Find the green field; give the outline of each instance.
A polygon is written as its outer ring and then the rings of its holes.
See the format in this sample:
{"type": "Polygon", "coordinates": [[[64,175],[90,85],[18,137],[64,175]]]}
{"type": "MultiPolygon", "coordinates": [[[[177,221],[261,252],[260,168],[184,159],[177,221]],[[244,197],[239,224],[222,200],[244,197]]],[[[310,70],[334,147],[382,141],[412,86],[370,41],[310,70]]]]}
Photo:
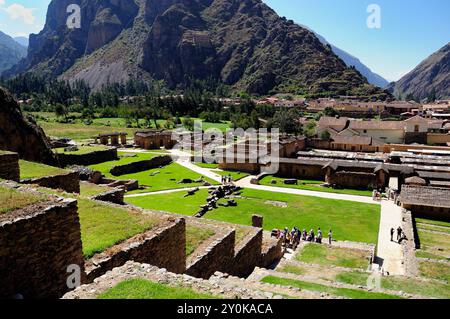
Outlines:
{"type": "MultiPolygon", "coordinates": [[[[334,240],[346,240],[358,242],[376,243],[379,225],[380,213],[380,205],[353,202],[277,193],[249,189],[245,189],[241,198],[236,198],[238,207],[221,207],[206,214],[204,218],[224,221],[232,223],[250,226],[252,214],[258,214],[264,216],[264,229],[269,231],[276,228],[292,227],[296,226],[301,229],[316,229],[320,226],[326,232],[332,228],[334,240]],[[277,201],[288,207],[279,207],[269,201],[277,201]]],[[[151,195],[143,197],[127,198],[126,201],[134,205],[148,209],[160,210],[185,215],[193,215],[198,211],[200,206],[206,204],[207,190],[201,190],[194,195],[184,198],[185,192],[151,195]]]]}
{"type": "Polygon", "coordinates": [[[63,169],[42,164],[23,160],[19,160],[20,172],[20,179],[31,179],[44,177],[46,176],[61,175],[69,173],[69,171],[63,169]]]}
{"type": "Polygon", "coordinates": [[[260,184],[268,186],[290,188],[299,189],[313,191],[325,192],[330,193],[347,194],[351,195],[368,196],[372,196],[372,190],[366,190],[344,189],[336,189],[319,186],[325,183],[323,181],[311,180],[298,180],[298,185],[288,185],[284,184],[285,178],[281,178],[272,176],[266,176],[260,180],[260,184]],[[278,183],[275,184],[271,184],[272,180],[274,180],[278,183]]]}
{"type": "Polygon", "coordinates": [[[102,146],[78,146],[78,150],[76,151],[65,151],[65,148],[60,148],[54,149],[54,152],[58,154],[63,154],[78,155],[82,155],[94,152],[99,151],[107,150],[109,148],[102,146]]]}
{"type": "Polygon", "coordinates": [[[17,191],[12,189],[0,187],[0,214],[4,214],[39,202],[45,200],[45,197],[29,193],[25,193],[17,191]]]}
{"type": "Polygon", "coordinates": [[[188,223],[186,226],[186,256],[190,256],[203,242],[215,234],[215,232],[209,229],[195,226],[188,223]]]}
{"type": "Polygon", "coordinates": [[[297,260],[307,263],[317,264],[329,266],[335,266],[365,270],[369,265],[369,260],[370,254],[366,251],[361,250],[337,247],[330,247],[322,245],[310,244],[304,247],[296,257],[297,260]]]}
{"type": "Polygon", "coordinates": [[[95,254],[115,245],[124,240],[149,230],[159,223],[159,219],[154,216],[137,213],[131,211],[127,209],[118,208],[92,201],[82,198],[78,198],[78,211],[81,227],[81,235],[83,246],[83,251],[85,258],[90,258],[95,254]]]}
{"type": "Polygon", "coordinates": [[[445,260],[450,261],[450,230],[449,223],[423,219],[416,219],[416,226],[420,244],[420,249],[416,251],[416,257],[427,258],[438,260],[445,260]]]}
{"type": "Polygon", "coordinates": [[[86,197],[88,197],[96,195],[112,190],[113,188],[105,186],[102,186],[87,182],[81,181],[80,184],[80,195],[86,197]]]}
{"type": "Polygon", "coordinates": [[[175,287],[163,284],[153,282],[143,279],[131,279],[120,283],[114,287],[99,295],[97,299],[188,299],[186,300],[195,299],[217,299],[219,298],[209,294],[197,292],[190,288],[180,287],[175,287]]]}
{"type": "Polygon", "coordinates": [[[337,288],[319,284],[297,280],[283,278],[279,277],[271,276],[267,276],[260,281],[272,284],[298,288],[306,290],[327,293],[337,296],[354,299],[401,299],[400,297],[383,293],[371,292],[363,290],[356,289],[342,288],[337,288]]]}
{"type": "Polygon", "coordinates": [[[165,153],[156,151],[155,152],[135,153],[118,152],[119,160],[110,161],[94,165],[88,167],[96,171],[99,171],[107,177],[114,177],[110,174],[110,170],[116,166],[123,165],[140,161],[149,160],[153,158],[161,155],[165,155],[165,153]],[[132,156],[124,156],[127,154],[134,155],[132,156]]]}
{"type": "MultiPolygon", "coordinates": [[[[187,179],[196,180],[202,177],[201,175],[186,168],[176,163],[172,163],[163,167],[131,174],[121,175],[119,179],[132,180],[138,180],[140,186],[145,186],[148,188],[129,192],[132,193],[141,193],[183,188],[202,186],[202,183],[177,184],[183,179],[187,179]]],[[[205,177],[203,179],[213,185],[218,185],[218,183],[205,177]]]]}

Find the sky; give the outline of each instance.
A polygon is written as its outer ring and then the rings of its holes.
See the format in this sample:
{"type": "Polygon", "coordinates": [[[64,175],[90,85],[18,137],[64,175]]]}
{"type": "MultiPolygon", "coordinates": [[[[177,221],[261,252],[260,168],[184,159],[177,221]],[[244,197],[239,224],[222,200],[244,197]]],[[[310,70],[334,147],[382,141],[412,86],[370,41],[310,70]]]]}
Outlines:
{"type": "MultiPolygon", "coordinates": [[[[279,14],[308,27],[325,37],[329,42],[355,56],[375,72],[391,81],[397,80],[417,66],[423,60],[446,44],[450,41],[450,0],[263,0],[279,14]],[[368,12],[368,7],[373,4],[377,5],[379,9],[379,19],[375,15],[375,26],[379,23],[379,28],[369,28],[367,22],[368,18],[374,18],[373,11],[368,12]]],[[[12,36],[23,36],[32,33],[37,33],[43,28],[48,4],[51,0],[0,0],[0,30],[12,36]]]]}

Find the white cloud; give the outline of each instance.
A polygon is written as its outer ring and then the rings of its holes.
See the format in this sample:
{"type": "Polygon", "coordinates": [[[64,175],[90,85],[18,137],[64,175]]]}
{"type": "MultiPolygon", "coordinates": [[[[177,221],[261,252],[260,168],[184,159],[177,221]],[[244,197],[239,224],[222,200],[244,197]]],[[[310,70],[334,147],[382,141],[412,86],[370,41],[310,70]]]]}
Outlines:
{"type": "Polygon", "coordinates": [[[34,15],[33,14],[34,8],[28,8],[20,4],[16,3],[14,3],[4,8],[5,4],[5,0],[0,0],[0,4],[1,8],[0,9],[4,11],[8,14],[11,19],[16,20],[22,20],[25,24],[32,25],[34,24],[36,19],[34,15]]]}

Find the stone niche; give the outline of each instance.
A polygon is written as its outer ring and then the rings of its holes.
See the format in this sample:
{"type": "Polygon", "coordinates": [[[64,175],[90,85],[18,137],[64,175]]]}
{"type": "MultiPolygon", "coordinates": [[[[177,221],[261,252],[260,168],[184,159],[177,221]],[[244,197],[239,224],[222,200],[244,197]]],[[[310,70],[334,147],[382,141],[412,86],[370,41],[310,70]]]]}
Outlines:
{"type": "Polygon", "coordinates": [[[0,178],[3,179],[17,182],[21,179],[20,178],[19,157],[17,153],[8,152],[0,151],[0,178]]]}
{"type": "Polygon", "coordinates": [[[81,239],[80,224],[77,209],[77,200],[61,199],[30,206],[23,209],[0,215],[0,299],[22,296],[27,299],[59,298],[69,291],[66,283],[69,275],[67,271],[70,265],[76,265],[80,267],[81,280],[84,272],[84,262],[81,239]]]}

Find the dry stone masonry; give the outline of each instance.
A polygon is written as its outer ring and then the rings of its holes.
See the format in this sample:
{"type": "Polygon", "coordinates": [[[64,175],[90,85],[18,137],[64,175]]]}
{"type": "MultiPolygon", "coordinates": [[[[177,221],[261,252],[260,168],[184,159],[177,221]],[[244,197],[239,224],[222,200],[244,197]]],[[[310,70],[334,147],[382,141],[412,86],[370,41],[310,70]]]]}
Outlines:
{"type": "Polygon", "coordinates": [[[8,152],[2,151],[0,151],[0,178],[2,179],[14,181],[18,182],[20,180],[20,176],[19,157],[17,153],[8,152]]]}

